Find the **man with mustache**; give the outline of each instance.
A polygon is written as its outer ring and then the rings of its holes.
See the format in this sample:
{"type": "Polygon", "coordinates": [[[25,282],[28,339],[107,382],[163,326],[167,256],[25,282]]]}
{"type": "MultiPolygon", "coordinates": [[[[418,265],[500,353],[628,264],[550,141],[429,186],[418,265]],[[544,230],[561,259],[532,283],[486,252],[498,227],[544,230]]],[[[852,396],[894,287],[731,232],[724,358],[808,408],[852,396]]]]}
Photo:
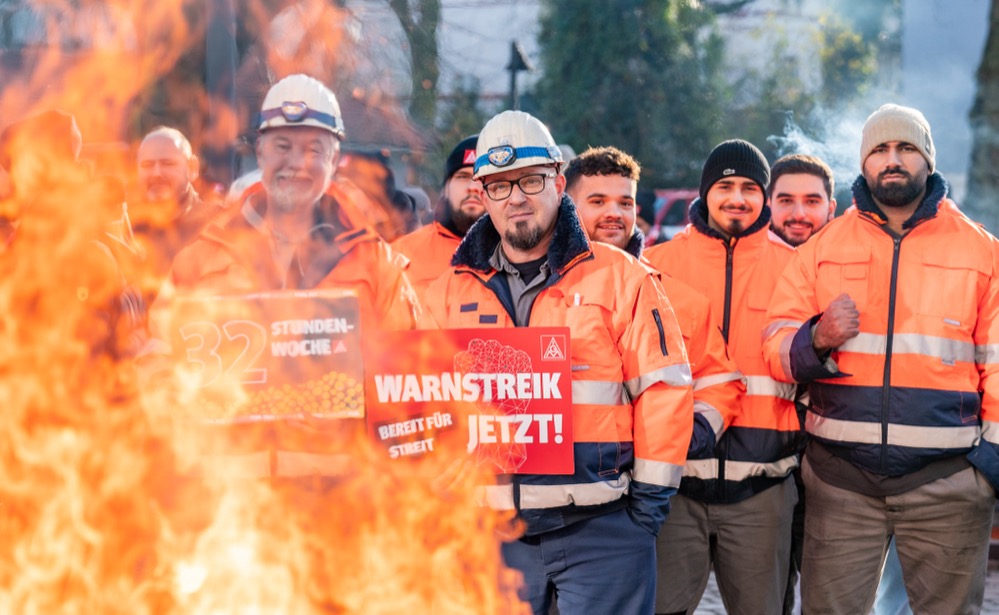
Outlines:
{"type": "MultiPolygon", "coordinates": [[[[799,154],[790,154],[780,158],[771,167],[771,182],[768,190],[771,212],[771,230],[791,246],[799,246],[820,230],[835,215],[836,201],[832,196],[834,192],[834,179],[832,171],[824,161],[814,156],[799,154]]],[[[799,500],[795,507],[792,529],[791,557],[783,613],[789,615],[793,612],[796,586],[801,564],[805,497],[800,477],[800,467],[793,472],[799,500]]],[[[805,408],[803,402],[796,402],[800,421],[804,420],[805,408]]]]}
{"type": "Polygon", "coordinates": [[[478,136],[474,177],[482,182],[487,213],[466,235],[453,258],[454,267],[432,283],[425,295],[430,324],[445,327],[505,328],[531,326],[568,326],[570,335],[569,352],[572,368],[572,426],[574,465],[572,474],[501,474],[483,493],[489,506],[517,517],[524,534],[501,545],[506,564],[524,574],[521,595],[536,615],[547,615],[554,601],[562,615],[652,614],[655,596],[655,537],[668,513],[670,497],[678,486],[692,429],[691,374],[676,318],[654,272],[618,249],[588,240],[571,199],[564,193],[563,156],[546,126],[533,116],[519,111],[504,111],[488,121],[478,136]]]}
{"type": "Polygon", "coordinates": [[[961,212],[948,197],[948,184],[935,169],[935,151],[928,121],[917,109],[887,103],[870,115],[863,129],[860,156],[862,174],[853,185],[854,207],[827,225],[823,232],[799,247],[775,289],[764,333],[764,352],[775,379],[807,384],[811,402],[805,424],[809,439],[801,471],[808,498],[801,582],[802,608],[805,613],[862,613],[870,610],[888,543],[894,538],[910,603],[915,613],[972,613],[981,610],[992,517],[999,477],[999,285],[997,240],[961,212]]]}
{"type": "Polygon", "coordinates": [[[791,246],[800,246],[835,216],[836,202],[833,196],[834,178],[831,170],[827,164],[817,157],[799,154],[791,154],[778,159],[771,168],[771,183],[769,189],[771,216],[771,230],[791,246]]]}
{"type": "Polygon", "coordinates": [[[142,280],[143,295],[148,302],[152,302],[176,254],[196,237],[199,232],[222,210],[219,204],[203,201],[193,184],[199,176],[199,161],[186,137],[176,128],[159,126],[148,133],[140,143],[137,154],[137,190],[129,202],[129,215],[137,242],[142,253],[144,276],[142,280]]]}
{"type": "Polygon", "coordinates": [[[434,222],[396,240],[392,245],[411,260],[407,274],[418,296],[422,299],[428,285],[449,268],[454,252],[469,229],[485,212],[481,182],[473,177],[473,168],[478,135],[471,135],[457,144],[446,160],[444,185],[437,205],[434,222]]]}
{"type": "MultiPolygon", "coordinates": [[[[741,374],[730,357],[720,331],[714,324],[710,303],[706,297],[685,283],[663,274],[660,281],[674,309],[687,351],[694,381],[694,426],[688,456],[695,459],[710,456],[718,437],[738,412],[745,389],[741,374]]],[[[637,188],[641,170],[639,163],[630,155],[614,147],[591,147],[570,162],[565,171],[567,193],[575,202],[580,220],[591,241],[598,241],[612,245],[649,264],[643,257],[645,238],[637,226],[637,188]]],[[[659,544],[659,558],[675,556],[668,545],[659,544]]],[[[685,489],[681,481],[680,493],[685,489]]]]}
{"type": "Polygon", "coordinates": [[[712,567],[727,613],[769,615],[782,611],[788,574],[792,513],[798,495],[790,473],[798,464],[800,428],[794,405],[794,386],[776,382],[770,376],[762,354],[760,334],[772,289],[794,250],[768,231],[771,213],[765,202],[770,175],[769,164],[760,150],[744,140],[728,140],[713,148],[702,168],[699,198],[690,203],[690,224],[668,242],[649,248],[646,256],[656,269],[683,282],[709,298],[715,322],[738,369],[745,376],[746,390],[737,413],[712,450],[687,458],[679,494],[674,498],[673,509],[659,537],[660,552],[677,554],[659,560],[656,614],[692,614],[700,601],[712,567]]]}

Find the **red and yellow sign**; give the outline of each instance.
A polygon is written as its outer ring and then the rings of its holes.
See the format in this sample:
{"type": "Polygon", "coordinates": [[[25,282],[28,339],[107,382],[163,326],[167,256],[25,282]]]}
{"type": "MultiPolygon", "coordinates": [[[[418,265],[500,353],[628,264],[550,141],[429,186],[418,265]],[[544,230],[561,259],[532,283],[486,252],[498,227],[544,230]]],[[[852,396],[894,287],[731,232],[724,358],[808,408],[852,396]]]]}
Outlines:
{"type": "Polygon", "coordinates": [[[174,305],[172,346],[176,361],[176,373],[185,387],[197,390],[197,402],[185,410],[190,418],[220,423],[281,420],[363,418],[364,404],[359,317],[356,294],[350,290],[324,290],[286,291],[236,296],[195,296],[178,298],[174,305]]]}
{"type": "Polygon", "coordinates": [[[465,439],[469,453],[501,473],[572,474],[574,465],[571,417],[571,375],[568,328],[514,328],[506,329],[466,329],[380,333],[377,343],[365,343],[365,386],[369,428],[373,437],[386,447],[391,458],[403,458],[431,453],[446,440],[453,446],[456,439],[465,439]]]}

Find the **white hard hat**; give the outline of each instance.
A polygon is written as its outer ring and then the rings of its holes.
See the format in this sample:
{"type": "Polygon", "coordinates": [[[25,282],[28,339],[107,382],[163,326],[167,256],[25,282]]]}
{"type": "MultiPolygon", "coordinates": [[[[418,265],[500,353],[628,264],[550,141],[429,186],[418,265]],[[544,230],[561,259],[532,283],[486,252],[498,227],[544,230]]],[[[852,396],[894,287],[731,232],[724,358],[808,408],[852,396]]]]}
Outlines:
{"type": "Polygon", "coordinates": [[[554,164],[560,167],[564,160],[561,151],[544,124],[529,114],[519,111],[504,111],[490,119],[480,132],[476,148],[476,159],[474,167],[474,177],[478,179],[484,176],[530,166],[554,164]]]}
{"type": "Polygon", "coordinates": [[[309,126],[328,130],[341,139],[344,137],[344,127],[339,104],[333,92],[317,79],[303,74],[293,74],[279,81],[269,89],[263,102],[259,118],[259,128],[261,132],[271,128],[282,127],[309,126]]]}

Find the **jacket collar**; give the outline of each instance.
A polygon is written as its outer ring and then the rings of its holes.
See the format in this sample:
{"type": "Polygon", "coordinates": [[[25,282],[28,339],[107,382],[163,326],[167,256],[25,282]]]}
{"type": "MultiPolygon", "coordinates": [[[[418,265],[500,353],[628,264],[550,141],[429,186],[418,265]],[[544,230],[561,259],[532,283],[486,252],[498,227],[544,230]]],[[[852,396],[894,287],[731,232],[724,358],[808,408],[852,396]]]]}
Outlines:
{"type": "Polygon", "coordinates": [[[636,226],[632,235],[624,250],[624,251],[638,259],[640,259],[644,248],[645,241],[645,237],[641,230],[636,226]]]}
{"type": "MultiPolygon", "coordinates": [[[[548,252],[547,261],[552,271],[562,273],[566,267],[581,256],[590,254],[590,246],[584,230],[577,216],[575,206],[568,194],[563,194],[559,207],[553,237],[548,252]]],[[[463,267],[486,273],[494,270],[488,261],[500,243],[500,237],[491,221],[489,214],[485,214],[471,227],[456,251],[452,259],[452,266],[463,267]]]]}
{"type": "MultiPolygon", "coordinates": [[[[695,229],[705,235],[727,243],[729,239],[716,230],[710,227],[708,220],[709,215],[706,202],[699,197],[690,203],[688,213],[690,221],[695,229]]],[[[764,205],[760,215],[754,223],[739,235],[733,237],[737,239],[754,234],[769,227],[771,212],[769,205],[764,205]]]]}
{"type": "MultiPolygon", "coordinates": [[[[945,179],[937,171],[927,178],[926,192],[922,201],[910,218],[903,223],[902,228],[908,230],[920,222],[934,217],[937,213],[940,204],[944,199],[949,191],[949,187],[945,179]]],[[[887,218],[874,200],[864,176],[860,174],[852,185],[854,204],[860,213],[872,219],[880,225],[887,224],[887,218]]]]}

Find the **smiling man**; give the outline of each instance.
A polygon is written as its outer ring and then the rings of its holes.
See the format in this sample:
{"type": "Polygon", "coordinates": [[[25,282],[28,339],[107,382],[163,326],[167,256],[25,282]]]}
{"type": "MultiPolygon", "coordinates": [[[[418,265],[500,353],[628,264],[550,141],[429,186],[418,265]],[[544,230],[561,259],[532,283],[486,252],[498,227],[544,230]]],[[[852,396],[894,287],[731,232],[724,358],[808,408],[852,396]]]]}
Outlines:
{"type": "Polygon", "coordinates": [[[770,215],[765,196],[770,177],[769,165],[761,151],[744,140],[727,140],[714,148],[703,164],[699,197],[689,205],[691,223],[671,240],[647,250],[647,257],[655,268],[688,284],[709,298],[715,322],[727,343],[729,354],[747,381],[741,407],[709,456],[687,460],[680,491],[659,539],[663,548],[682,555],[660,559],[656,613],[665,614],[694,612],[713,566],[727,612],[745,614],[780,613],[783,605],[790,549],[792,511],[798,496],[790,473],[796,467],[801,432],[793,401],[795,387],[772,380],[763,358],[760,338],[772,289],[794,250],[768,231],[770,215]]]}
{"type": "Polygon", "coordinates": [[[637,211],[636,196],[640,170],[638,163],[629,155],[613,147],[589,148],[570,162],[565,172],[567,192],[576,204],[580,219],[590,239],[613,245],[639,257],[640,249],[627,249],[633,238],[642,243],[643,237],[635,235],[637,211]]]}
{"type": "Polygon", "coordinates": [[[833,197],[834,181],[832,171],[826,163],[817,157],[798,154],[792,154],[778,159],[771,168],[771,183],[769,189],[771,216],[771,230],[792,246],[799,246],[826,225],[835,216],[836,202],[833,197]]]}
{"type": "Polygon", "coordinates": [[[451,270],[433,282],[425,295],[431,322],[442,327],[483,327],[568,326],[570,334],[574,468],[571,474],[504,474],[485,490],[489,506],[519,516],[526,534],[502,545],[505,562],[525,576],[521,594],[536,615],[547,615],[553,598],[564,615],[652,614],[655,594],[655,541],[679,481],[692,428],[691,372],[674,313],[653,272],[619,250],[588,239],[571,200],[565,193],[562,154],[545,125],[529,114],[508,110],[490,119],[479,135],[474,177],[482,182],[487,214],[472,227],[456,252],[451,270]]]}
{"type": "Polygon", "coordinates": [[[889,104],[872,113],[862,129],[860,175],[853,185],[854,206],[799,248],[773,293],[763,347],[774,378],[806,384],[811,401],[805,424],[809,437],[801,472],[807,495],[801,584],[802,612],[843,614],[869,612],[888,543],[894,538],[910,603],[915,613],[973,613],[981,610],[991,522],[999,477],[999,359],[999,290],[997,241],[963,214],[948,197],[948,184],[935,169],[935,151],[928,120],[917,109],[889,104]]]}
{"type": "MultiPolygon", "coordinates": [[[[247,187],[236,203],[203,230],[196,240],[178,254],[151,315],[157,340],[170,340],[170,302],[180,294],[208,293],[238,299],[247,295],[271,291],[330,288],[356,291],[361,332],[373,329],[396,330],[414,328],[418,315],[417,301],[397,257],[337,187],[334,176],[344,130],[339,104],[331,91],[317,79],[299,73],[282,79],[269,89],[262,106],[256,150],[262,180],[247,187]]],[[[340,476],[347,470],[341,455],[313,452],[321,432],[281,422],[274,442],[250,441],[240,453],[216,456],[226,459],[219,465],[253,477],[307,478],[340,476]],[[263,464],[253,461],[264,455],[273,461],[263,464]]],[[[216,464],[214,456],[205,463],[216,464]]]]}
{"type": "Polygon", "coordinates": [[[151,304],[165,277],[173,259],[181,249],[190,243],[211,220],[223,211],[217,202],[203,201],[192,183],[198,179],[199,162],[187,138],[175,128],[160,126],[150,131],[143,139],[137,151],[137,189],[129,197],[128,210],[137,243],[140,248],[146,275],[141,281],[143,295],[151,304]]]}
{"type": "Polygon", "coordinates": [[[390,329],[411,329],[416,319],[413,290],[389,247],[368,226],[363,216],[336,186],[335,173],[344,131],[338,100],[326,86],[312,77],[297,73],[281,80],[269,89],[261,109],[256,153],[262,180],[248,187],[235,205],[206,228],[195,242],[176,256],[168,283],[175,289],[211,288],[222,293],[314,288],[322,286],[350,287],[358,290],[362,324],[390,329]]]}

